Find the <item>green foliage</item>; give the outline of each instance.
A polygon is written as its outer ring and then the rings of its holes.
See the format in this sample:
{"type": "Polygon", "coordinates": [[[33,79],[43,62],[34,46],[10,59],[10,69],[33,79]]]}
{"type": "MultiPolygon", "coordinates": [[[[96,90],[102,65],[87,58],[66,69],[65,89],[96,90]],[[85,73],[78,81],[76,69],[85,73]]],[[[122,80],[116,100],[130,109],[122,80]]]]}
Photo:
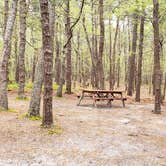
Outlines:
{"type": "Polygon", "coordinates": [[[16,100],[29,101],[29,98],[25,96],[23,97],[19,98],[21,97],[16,97],[16,100]]]}
{"type": "Polygon", "coordinates": [[[43,119],[39,116],[33,116],[27,115],[26,117],[33,121],[41,121],[43,119]]]}
{"type": "Polygon", "coordinates": [[[17,117],[17,119],[22,119],[26,118],[31,120],[34,121],[41,121],[43,119],[39,116],[31,116],[27,114],[18,114],[17,117]]]}
{"type": "Polygon", "coordinates": [[[31,90],[33,86],[33,83],[32,82],[28,82],[27,84],[26,82],[25,89],[27,90],[31,90]]]}
{"type": "Polygon", "coordinates": [[[6,109],[0,109],[0,112],[5,112],[18,113],[18,110],[12,109],[4,110],[6,109]]]}
{"type": "Polygon", "coordinates": [[[15,83],[9,83],[8,86],[8,90],[18,90],[18,84],[14,82],[15,83]]]}
{"type": "Polygon", "coordinates": [[[48,129],[48,134],[53,135],[54,134],[58,134],[58,135],[62,134],[63,130],[61,127],[61,126],[56,125],[54,126],[50,129],[48,129]]]}

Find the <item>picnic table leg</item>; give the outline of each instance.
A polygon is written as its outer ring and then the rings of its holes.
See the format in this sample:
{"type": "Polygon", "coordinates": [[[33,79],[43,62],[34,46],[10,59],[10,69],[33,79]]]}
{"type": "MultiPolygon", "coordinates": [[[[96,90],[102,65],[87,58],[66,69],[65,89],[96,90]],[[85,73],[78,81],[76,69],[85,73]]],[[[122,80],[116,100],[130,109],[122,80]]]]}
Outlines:
{"type": "Polygon", "coordinates": [[[84,93],[82,91],[82,94],[79,99],[77,106],[79,106],[81,102],[81,101],[84,97],[84,93]]]}
{"type": "Polygon", "coordinates": [[[122,98],[123,107],[125,107],[125,102],[122,98]]]}
{"type": "Polygon", "coordinates": [[[112,107],[112,101],[110,99],[107,104],[108,106],[112,107]]]}
{"type": "Polygon", "coordinates": [[[96,100],[94,98],[93,106],[96,107],[97,107],[96,100]]]}

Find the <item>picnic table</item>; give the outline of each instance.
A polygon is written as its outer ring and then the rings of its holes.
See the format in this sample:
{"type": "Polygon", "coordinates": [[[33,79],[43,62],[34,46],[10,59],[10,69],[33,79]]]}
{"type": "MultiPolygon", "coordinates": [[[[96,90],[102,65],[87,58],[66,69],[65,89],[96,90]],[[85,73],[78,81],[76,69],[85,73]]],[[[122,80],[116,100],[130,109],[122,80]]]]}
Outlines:
{"type": "Polygon", "coordinates": [[[106,90],[91,90],[83,89],[81,95],[78,96],[79,100],[77,105],[79,106],[81,102],[84,98],[89,98],[93,100],[93,104],[96,108],[97,104],[95,103],[98,101],[107,101],[107,106],[108,104],[111,108],[112,104],[112,101],[117,100],[121,100],[124,108],[125,106],[125,100],[126,102],[127,98],[123,97],[123,91],[106,90]]]}

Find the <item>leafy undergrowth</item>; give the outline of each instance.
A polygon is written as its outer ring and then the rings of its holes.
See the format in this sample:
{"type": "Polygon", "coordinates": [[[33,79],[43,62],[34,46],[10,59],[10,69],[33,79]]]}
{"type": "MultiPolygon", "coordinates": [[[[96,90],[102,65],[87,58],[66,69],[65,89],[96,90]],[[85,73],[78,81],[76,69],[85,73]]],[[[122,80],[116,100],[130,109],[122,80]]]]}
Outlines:
{"type": "Polygon", "coordinates": [[[5,112],[18,113],[18,110],[12,109],[7,109],[9,110],[4,109],[0,109],[0,112],[5,112]]]}
{"type": "MultiPolygon", "coordinates": [[[[10,83],[8,85],[8,90],[11,91],[15,91],[13,90],[17,91],[19,87],[18,83],[14,82],[10,83]]],[[[30,91],[33,87],[33,83],[31,82],[26,82],[25,87],[25,91],[30,91]]],[[[76,86],[72,88],[75,93],[76,90],[76,92],[80,90],[82,88],[80,86],[76,86]]],[[[53,84],[53,90],[56,91],[57,91],[57,90],[59,86],[58,84],[54,83],[53,84]]],[[[65,86],[63,86],[63,92],[65,92],[65,86]]],[[[42,89],[43,91],[43,86],[42,89]]],[[[92,88],[87,88],[90,89],[92,88]]]]}
{"type": "Polygon", "coordinates": [[[48,129],[48,134],[53,135],[54,134],[58,134],[58,135],[62,134],[63,130],[61,127],[62,126],[56,125],[52,127],[53,128],[48,129]]]}
{"type": "Polygon", "coordinates": [[[29,98],[25,96],[26,97],[16,97],[16,100],[29,101],[29,98]]]}
{"type": "Polygon", "coordinates": [[[17,117],[17,119],[22,119],[26,118],[31,120],[34,121],[41,121],[43,119],[39,116],[31,116],[27,114],[18,114],[17,117]]]}

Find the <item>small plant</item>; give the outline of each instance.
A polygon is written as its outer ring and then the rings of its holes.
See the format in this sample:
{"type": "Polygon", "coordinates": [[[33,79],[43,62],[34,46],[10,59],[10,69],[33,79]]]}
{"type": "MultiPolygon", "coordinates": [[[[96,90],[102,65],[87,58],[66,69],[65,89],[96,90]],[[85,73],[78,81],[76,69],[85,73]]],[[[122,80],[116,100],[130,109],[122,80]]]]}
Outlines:
{"type": "Polygon", "coordinates": [[[32,89],[33,85],[33,83],[32,82],[28,82],[27,84],[26,82],[25,89],[28,90],[32,89]]]}
{"type": "Polygon", "coordinates": [[[29,98],[25,96],[23,97],[16,97],[16,101],[17,100],[29,101],[29,98]]]}
{"type": "Polygon", "coordinates": [[[58,134],[58,135],[62,134],[63,130],[62,130],[61,126],[56,125],[54,126],[50,129],[48,129],[48,134],[53,135],[54,134],[58,134]]]}
{"type": "Polygon", "coordinates": [[[41,121],[43,119],[39,116],[34,116],[26,115],[29,117],[26,117],[33,121],[41,121]]]}
{"type": "Polygon", "coordinates": [[[0,109],[0,112],[4,111],[5,112],[18,113],[18,111],[14,109],[10,109],[6,110],[4,109],[0,109]]]}
{"type": "Polygon", "coordinates": [[[18,90],[18,84],[14,82],[15,83],[12,83],[8,84],[8,90],[18,90]]]}

